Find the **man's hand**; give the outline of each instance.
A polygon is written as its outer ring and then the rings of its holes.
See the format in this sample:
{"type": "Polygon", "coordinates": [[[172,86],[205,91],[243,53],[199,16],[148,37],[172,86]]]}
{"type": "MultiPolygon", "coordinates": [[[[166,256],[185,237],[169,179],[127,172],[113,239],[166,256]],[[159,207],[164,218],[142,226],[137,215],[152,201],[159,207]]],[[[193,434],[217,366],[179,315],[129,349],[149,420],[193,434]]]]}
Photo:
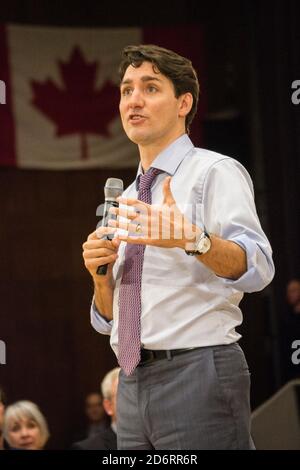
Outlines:
{"type": "Polygon", "coordinates": [[[85,266],[93,278],[95,283],[100,284],[98,283],[104,284],[111,283],[112,279],[112,268],[118,256],[118,249],[120,244],[120,240],[117,237],[112,240],[108,240],[101,238],[105,235],[110,234],[115,232],[115,229],[104,227],[99,227],[97,230],[89,235],[87,241],[83,243],[82,247],[83,249],[83,257],[85,266]],[[106,275],[97,275],[97,267],[108,264],[108,267],[106,275]]]}
{"type": "Polygon", "coordinates": [[[117,215],[117,220],[110,219],[108,222],[109,226],[129,231],[128,235],[124,235],[118,234],[118,238],[129,243],[148,245],[167,248],[180,248],[185,249],[187,244],[194,240],[196,236],[201,230],[196,228],[180,211],[172,194],[170,187],[171,177],[167,177],[164,181],[163,190],[163,194],[164,198],[162,206],[150,205],[135,199],[118,198],[119,204],[124,206],[117,208],[111,208],[110,213],[117,215]],[[121,218],[126,218],[128,221],[122,221],[121,218]]]}
{"type": "Polygon", "coordinates": [[[85,265],[93,278],[94,284],[94,299],[98,312],[109,321],[113,319],[113,303],[114,281],[112,273],[113,266],[118,256],[118,251],[120,243],[120,239],[116,238],[109,240],[101,238],[105,235],[116,232],[114,229],[107,227],[101,227],[89,235],[87,241],[82,245],[83,249],[83,257],[85,265]],[[97,275],[97,267],[108,264],[108,267],[106,275],[97,275]]]}
{"type": "MultiPolygon", "coordinates": [[[[166,248],[181,248],[187,250],[193,249],[196,238],[202,233],[202,229],[191,223],[178,208],[175,201],[170,188],[170,182],[171,178],[167,177],[164,182],[163,189],[163,193],[164,197],[162,206],[149,205],[136,199],[130,199],[118,198],[119,203],[125,207],[111,208],[110,212],[117,215],[117,220],[110,219],[108,222],[111,227],[125,230],[129,232],[126,236],[118,234],[119,239],[129,243],[138,244],[149,245],[166,248]],[[126,217],[127,221],[119,220],[126,217]]],[[[207,253],[194,257],[197,261],[202,263],[214,272],[217,276],[235,280],[242,276],[247,271],[247,260],[245,250],[236,243],[232,241],[223,239],[210,233],[212,244],[211,248],[207,253]]]]}

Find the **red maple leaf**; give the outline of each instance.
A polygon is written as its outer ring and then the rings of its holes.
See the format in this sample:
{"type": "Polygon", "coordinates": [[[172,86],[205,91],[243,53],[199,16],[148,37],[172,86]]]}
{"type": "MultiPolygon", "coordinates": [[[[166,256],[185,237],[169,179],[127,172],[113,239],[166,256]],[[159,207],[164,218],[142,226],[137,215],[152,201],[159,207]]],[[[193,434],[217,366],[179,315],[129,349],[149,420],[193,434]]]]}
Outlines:
{"type": "Polygon", "coordinates": [[[76,133],[81,135],[81,154],[83,159],[87,158],[87,144],[86,135],[89,133],[109,136],[108,125],[117,113],[119,96],[118,95],[118,87],[109,81],[105,82],[101,89],[95,90],[95,79],[98,66],[97,62],[87,63],[79,47],[75,47],[71,55],[68,64],[58,60],[58,65],[65,88],[61,90],[49,77],[43,84],[32,79],[31,84],[34,96],[31,103],[57,125],[56,134],[58,137],[76,133]]]}

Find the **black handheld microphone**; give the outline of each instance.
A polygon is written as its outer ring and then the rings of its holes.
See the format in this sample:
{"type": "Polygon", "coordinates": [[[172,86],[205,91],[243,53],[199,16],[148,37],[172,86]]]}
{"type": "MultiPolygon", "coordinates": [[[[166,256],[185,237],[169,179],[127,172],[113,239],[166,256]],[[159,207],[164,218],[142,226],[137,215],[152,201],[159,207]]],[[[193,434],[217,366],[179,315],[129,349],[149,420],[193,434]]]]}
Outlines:
{"type": "MultiPolygon", "coordinates": [[[[108,227],[108,218],[114,218],[114,215],[108,213],[111,207],[119,207],[118,201],[117,203],[116,198],[122,195],[124,186],[122,179],[112,178],[108,178],[105,185],[104,189],[105,201],[103,213],[103,217],[101,226],[108,227]]],[[[97,267],[97,275],[106,275],[108,264],[97,267]]],[[[114,236],[113,234],[109,234],[102,237],[108,240],[112,240],[114,236]]]]}

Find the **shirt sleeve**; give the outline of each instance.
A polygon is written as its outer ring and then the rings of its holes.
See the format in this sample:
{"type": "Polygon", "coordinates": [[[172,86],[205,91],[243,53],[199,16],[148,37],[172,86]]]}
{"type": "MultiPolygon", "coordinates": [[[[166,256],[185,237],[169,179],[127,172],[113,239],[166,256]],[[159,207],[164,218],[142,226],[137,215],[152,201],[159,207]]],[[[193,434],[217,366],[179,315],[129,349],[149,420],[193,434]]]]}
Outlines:
{"type": "Polygon", "coordinates": [[[110,335],[112,330],[113,320],[109,321],[100,314],[97,309],[93,298],[90,311],[91,321],[91,323],[94,329],[99,333],[106,335],[110,335]]]}
{"type": "Polygon", "coordinates": [[[203,196],[204,214],[204,224],[207,231],[224,239],[233,241],[239,245],[245,250],[247,258],[247,271],[237,280],[222,278],[224,283],[242,292],[252,292],[259,291],[266,287],[272,280],[275,272],[272,256],[272,250],[269,242],[261,226],[255,207],[253,186],[250,176],[244,167],[234,159],[228,158],[213,164],[205,179],[203,196]]]}

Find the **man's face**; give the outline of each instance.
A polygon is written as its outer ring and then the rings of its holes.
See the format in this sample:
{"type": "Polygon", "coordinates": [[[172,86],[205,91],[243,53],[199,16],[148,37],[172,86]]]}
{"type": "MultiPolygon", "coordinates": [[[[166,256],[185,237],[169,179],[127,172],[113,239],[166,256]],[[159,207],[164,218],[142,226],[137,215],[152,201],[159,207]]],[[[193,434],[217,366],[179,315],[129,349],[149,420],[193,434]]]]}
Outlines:
{"type": "Polygon", "coordinates": [[[182,97],[176,98],[173,84],[167,77],[153,69],[153,64],[149,62],[144,62],[138,67],[128,66],[124,75],[121,85],[121,96],[119,108],[123,126],[126,133],[130,140],[139,145],[145,146],[166,141],[174,136],[178,137],[178,131],[184,132],[185,118],[181,115],[180,106],[182,101],[182,97]]]}
{"type": "Polygon", "coordinates": [[[94,393],[87,396],[85,406],[86,414],[90,422],[96,422],[101,420],[104,414],[104,409],[103,409],[101,396],[98,394],[94,393]]]}

